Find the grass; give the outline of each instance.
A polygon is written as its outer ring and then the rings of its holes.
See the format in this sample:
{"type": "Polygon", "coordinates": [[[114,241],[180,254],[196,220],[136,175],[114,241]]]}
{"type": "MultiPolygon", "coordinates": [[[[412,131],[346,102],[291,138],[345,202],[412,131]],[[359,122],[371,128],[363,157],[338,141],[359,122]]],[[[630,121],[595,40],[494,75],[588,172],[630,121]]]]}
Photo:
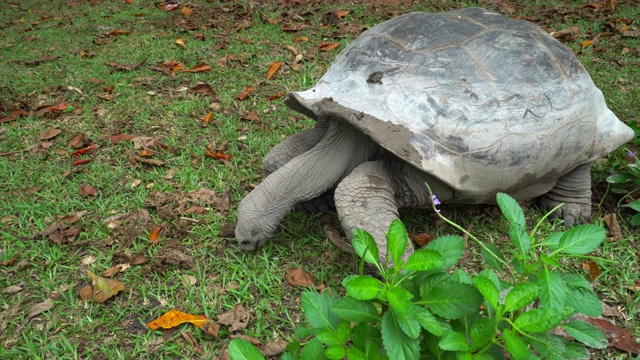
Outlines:
{"type": "MultiPolygon", "coordinates": [[[[318,80],[334,58],[363,28],[414,8],[406,5],[375,6],[357,2],[351,5],[305,4],[284,9],[275,5],[262,5],[258,10],[244,2],[194,4],[193,13],[186,18],[179,10],[168,12],[142,1],[39,2],[34,0],[1,4],[0,71],[0,113],[23,108],[29,115],[0,125],[0,153],[17,152],[0,158],[0,262],[13,261],[0,268],[0,289],[20,283],[22,291],[0,295],[0,357],[5,358],[205,358],[219,354],[231,335],[223,325],[218,339],[192,327],[152,332],[144,325],[172,308],[214,319],[240,303],[252,314],[248,327],[238,332],[264,341],[289,340],[302,317],[299,305],[299,290],[282,281],[286,267],[303,267],[328,287],[341,292],[340,280],[358,270],[357,259],[338,250],[323,235],[320,217],[298,213],[290,214],[281,226],[282,231],[265,247],[252,254],[237,250],[234,239],[218,237],[224,225],[234,221],[237,204],[261,179],[260,162],[267,152],[286,136],[313,125],[311,121],[288,110],[280,100],[266,101],[270,95],[309,88],[318,80]],[[81,301],[77,291],[89,282],[85,269],[98,273],[114,265],[122,253],[147,255],[151,262],[119,272],[114,278],[126,285],[126,290],[104,303],[81,301]],[[173,194],[178,201],[201,186],[212,190],[219,196],[228,190],[229,210],[222,209],[214,203],[201,204],[209,210],[197,215],[171,212],[177,207],[149,206],[152,191],[173,194]],[[122,133],[151,136],[169,147],[154,149],[153,158],[166,163],[160,167],[131,163],[129,154],[138,152],[130,141],[114,144],[109,137],[122,133]],[[75,225],[82,228],[76,240],[58,245],[44,236],[31,237],[63,216],[86,211],[75,225]],[[72,166],[70,138],[79,132],[101,147],[82,157],[94,159],[86,165],[72,166]],[[174,77],[150,69],[166,61],[182,62],[188,68],[204,61],[214,68],[206,73],[179,73],[174,77]],[[320,27],[322,17],[330,10],[352,10],[345,20],[352,28],[320,27]],[[123,222],[114,228],[102,222],[112,215],[133,213],[148,208],[151,220],[123,222]],[[205,145],[219,146],[227,140],[228,165],[204,155],[205,145]],[[73,108],[55,116],[37,114],[38,106],[65,102],[73,108]],[[201,80],[213,86],[214,95],[196,95],[185,92],[201,80]],[[50,298],[55,307],[29,319],[30,308],[50,298]],[[52,127],[63,131],[38,150],[40,134],[52,127]],[[293,56],[284,46],[292,45],[305,55],[298,70],[291,67],[293,56]],[[116,71],[105,63],[131,64],[147,61],[135,71],[116,71]],[[273,61],[286,62],[272,80],[264,80],[267,70],[273,61]],[[163,226],[159,245],[150,245],[147,235],[157,225],[163,226]],[[77,194],[82,184],[97,186],[99,192],[90,198],[77,194]],[[341,42],[340,48],[327,52],[317,51],[320,41],[341,42]],[[180,263],[167,249],[178,243],[188,260],[180,263]],[[180,332],[190,332],[203,349],[200,355],[180,332]],[[61,57],[32,66],[24,63],[45,55],[61,57]],[[304,23],[309,26],[297,32],[284,32],[281,27],[304,23]],[[255,94],[242,101],[235,97],[252,84],[255,94]],[[226,54],[239,58],[222,67],[215,63],[226,54]],[[248,111],[256,111],[260,122],[240,120],[248,111]],[[199,119],[216,108],[209,125],[199,119]],[[115,29],[127,30],[129,35],[106,36],[115,29]],[[174,43],[177,38],[185,39],[186,48],[174,43]],[[96,257],[92,264],[82,264],[90,256],[96,257]],[[109,96],[102,87],[115,87],[109,96]],[[271,24],[262,18],[283,21],[271,24]]],[[[517,2],[512,16],[522,15],[552,30],[578,24],[586,35],[570,43],[615,111],[624,121],[640,121],[638,50],[622,54],[623,48],[640,49],[639,38],[600,38],[598,47],[581,47],[580,42],[601,29],[588,9],[563,2],[517,2]],[[558,16],[571,5],[574,16],[558,16]]],[[[596,255],[608,261],[598,262],[603,274],[594,283],[603,301],[619,309],[623,315],[613,319],[639,337],[639,293],[627,289],[639,280],[637,229],[628,226],[621,211],[622,241],[607,242],[596,255]]],[[[494,207],[478,206],[461,208],[443,207],[453,219],[486,241],[499,244],[505,240],[505,226],[494,207]]],[[[422,211],[403,211],[408,228],[416,233],[449,234],[453,231],[422,211]]],[[[638,19],[638,9],[621,1],[615,17],[638,19]]],[[[471,245],[464,266],[480,269],[478,250],[471,245]]],[[[424,10],[445,10],[470,4],[451,1],[424,10]]],[[[594,221],[614,209],[615,200],[605,200],[594,221]]],[[[611,349],[593,356],[624,358],[624,354],[611,349]]],[[[603,178],[610,169],[603,161],[595,177],[603,178]]],[[[559,230],[559,223],[548,222],[541,233],[559,230]]],[[[532,222],[542,216],[531,208],[528,212],[532,222]]],[[[581,264],[567,263],[568,269],[581,264]]]]}

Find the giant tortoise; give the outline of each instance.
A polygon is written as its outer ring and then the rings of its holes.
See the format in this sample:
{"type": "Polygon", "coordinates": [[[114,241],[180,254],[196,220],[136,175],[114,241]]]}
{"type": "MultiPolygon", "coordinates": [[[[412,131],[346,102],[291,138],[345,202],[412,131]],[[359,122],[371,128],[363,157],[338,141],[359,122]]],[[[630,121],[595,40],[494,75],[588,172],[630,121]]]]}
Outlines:
{"type": "Polygon", "coordinates": [[[435,13],[414,12],[397,17],[370,28],[344,49],[318,83],[309,90],[291,93],[286,103],[291,109],[317,120],[315,128],[295,134],[273,148],[262,164],[268,175],[239,205],[236,238],[241,249],[252,250],[265,244],[285,215],[297,204],[312,200],[333,189],[336,210],[345,232],[349,238],[357,227],[372,233],[382,257],[386,252],[385,230],[398,215],[398,208],[430,206],[431,202],[425,183],[429,185],[442,203],[493,203],[498,192],[505,192],[519,201],[537,200],[542,210],[549,210],[561,203],[566,204],[555,213],[569,226],[591,216],[590,164],[631,139],[634,133],[609,110],[602,95],[572,51],[530,22],[512,19],[481,8],[467,8],[458,11],[435,13]]]}

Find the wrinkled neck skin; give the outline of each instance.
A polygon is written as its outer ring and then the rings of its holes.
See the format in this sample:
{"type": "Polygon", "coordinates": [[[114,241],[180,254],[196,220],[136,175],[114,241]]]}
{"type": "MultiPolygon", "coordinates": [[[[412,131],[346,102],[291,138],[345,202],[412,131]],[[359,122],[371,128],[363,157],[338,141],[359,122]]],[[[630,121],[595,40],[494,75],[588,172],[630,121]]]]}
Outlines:
{"type": "Polygon", "coordinates": [[[254,250],[264,245],[268,238],[272,236],[280,222],[295,204],[315,198],[334,186],[360,164],[375,157],[380,148],[371,139],[345,122],[329,119],[329,128],[323,139],[314,147],[303,154],[293,159],[276,171],[271,174],[246,197],[241,202],[238,209],[238,219],[236,229],[236,238],[240,247],[245,250],[254,250]]]}

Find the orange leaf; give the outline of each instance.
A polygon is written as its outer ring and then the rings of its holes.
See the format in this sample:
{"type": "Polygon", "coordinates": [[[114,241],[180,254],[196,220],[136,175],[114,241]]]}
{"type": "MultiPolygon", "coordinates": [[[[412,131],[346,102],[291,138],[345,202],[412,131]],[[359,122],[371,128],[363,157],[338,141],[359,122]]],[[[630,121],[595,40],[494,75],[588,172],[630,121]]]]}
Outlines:
{"type": "Polygon", "coordinates": [[[185,17],[189,17],[192,13],[192,9],[191,8],[187,6],[182,6],[184,7],[181,7],[180,11],[185,17]]]}
{"type": "Polygon", "coordinates": [[[199,73],[209,71],[213,69],[212,66],[209,65],[203,62],[201,63],[200,63],[187,70],[182,70],[185,72],[199,73]]]}
{"type": "Polygon", "coordinates": [[[598,278],[599,277],[601,272],[597,264],[593,261],[582,261],[581,266],[582,264],[582,268],[589,271],[590,278],[592,281],[598,278]]]}
{"type": "Polygon", "coordinates": [[[409,237],[412,241],[421,246],[424,246],[428,244],[433,238],[432,236],[426,233],[419,233],[421,234],[413,235],[409,234],[409,237]]]}
{"type": "Polygon", "coordinates": [[[342,19],[343,18],[351,12],[350,10],[347,10],[343,11],[337,11],[336,14],[338,17],[342,19]]]}
{"type": "Polygon", "coordinates": [[[127,31],[122,29],[117,29],[112,31],[107,34],[109,36],[113,36],[126,35],[130,33],[130,32],[127,31]]]}
{"type": "Polygon", "coordinates": [[[13,110],[9,115],[2,118],[0,118],[0,123],[10,122],[14,121],[21,116],[26,116],[27,114],[25,111],[21,110],[13,110]]]}
{"type": "Polygon", "coordinates": [[[304,36],[301,37],[296,38],[295,37],[294,42],[307,42],[311,40],[308,37],[304,36]]]}
{"type": "Polygon", "coordinates": [[[147,326],[153,330],[155,330],[159,328],[168,329],[178,326],[186,322],[191,323],[199,328],[209,321],[208,317],[201,315],[193,315],[176,310],[172,309],[158,318],[148,323],[147,326]]]}
{"type": "Polygon", "coordinates": [[[205,155],[213,158],[216,160],[221,160],[226,161],[230,160],[231,156],[230,154],[225,154],[220,150],[216,151],[215,153],[213,152],[209,149],[205,149],[205,155]]]}
{"type": "Polygon", "coordinates": [[[286,269],[285,279],[288,284],[294,287],[315,287],[318,291],[322,291],[325,287],[323,283],[317,286],[310,273],[303,269],[298,267],[299,268],[290,268],[286,269]]]}
{"type": "Polygon", "coordinates": [[[178,46],[179,45],[183,47],[186,47],[185,42],[183,38],[179,38],[175,40],[175,42],[178,46]]]}
{"type": "Polygon", "coordinates": [[[268,101],[272,101],[280,98],[285,94],[279,93],[269,96],[266,100],[268,101]]]}
{"type": "Polygon", "coordinates": [[[90,159],[90,158],[88,159],[81,159],[75,160],[72,162],[72,166],[74,166],[83,165],[88,163],[92,161],[94,159],[90,159]]]}
{"type": "Polygon", "coordinates": [[[157,244],[159,239],[159,235],[162,228],[162,226],[155,226],[148,235],[148,237],[150,241],[151,244],[157,244]]]}
{"type": "Polygon", "coordinates": [[[266,77],[267,80],[271,79],[279,69],[281,67],[282,63],[283,62],[273,62],[268,71],[266,77]]]}
{"type": "Polygon", "coordinates": [[[318,46],[320,51],[330,51],[335,49],[340,46],[340,43],[321,42],[318,46]]]}
{"type": "Polygon", "coordinates": [[[94,144],[93,144],[81,149],[76,151],[71,154],[71,157],[73,157],[85,154],[97,148],[98,146],[94,144]]]}
{"type": "Polygon", "coordinates": [[[52,106],[49,108],[49,112],[62,111],[66,110],[68,107],[68,106],[65,102],[61,102],[60,104],[52,106]]]}
{"type": "Polygon", "coordinates": [[[243,92],[237,95],[236,94],[236,98],[240,100],[244,100],[254,89],[254,87],[252,86],[247,86],[243,91],[243,92]]]}
{"type": "Polygon", "coordinates": [[[206,123],[209,123],[212,117],[213,112],[210,112],[206,115],[199,118],[206,123]]]}
{"type": "Polygon", "coordinates": [[[585,48],[592,44],[595,41],[592,39],[588,40],[586,40],[581,42],[581,46],[584,48],[585,48]]]}
{"type": "Polygon", "coordinates": [[[123,134],[113,135],[110,137],[110,141],[115,144],[125,141],[129,141],[139,136],[135,135],[127,134],[121,133],[123,134]]]}
{"type": "Polygon", "coordinates": [[[152,156],[152,154],[150,150],[146,149],[142,149],[139,153],[139,156],[144,157],[148,157],[152,156]]]}

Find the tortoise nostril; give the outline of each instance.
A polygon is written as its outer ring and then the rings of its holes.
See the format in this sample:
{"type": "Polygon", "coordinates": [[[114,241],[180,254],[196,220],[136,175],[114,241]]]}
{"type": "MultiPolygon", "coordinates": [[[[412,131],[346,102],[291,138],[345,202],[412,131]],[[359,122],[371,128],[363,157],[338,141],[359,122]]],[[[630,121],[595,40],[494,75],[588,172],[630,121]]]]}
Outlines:
{"type": "Polygon", "coordinates": [[[242,240],[240,243],[240,244],[245,246],[250,244],[250,241],[248,240],[242,240]]]}

